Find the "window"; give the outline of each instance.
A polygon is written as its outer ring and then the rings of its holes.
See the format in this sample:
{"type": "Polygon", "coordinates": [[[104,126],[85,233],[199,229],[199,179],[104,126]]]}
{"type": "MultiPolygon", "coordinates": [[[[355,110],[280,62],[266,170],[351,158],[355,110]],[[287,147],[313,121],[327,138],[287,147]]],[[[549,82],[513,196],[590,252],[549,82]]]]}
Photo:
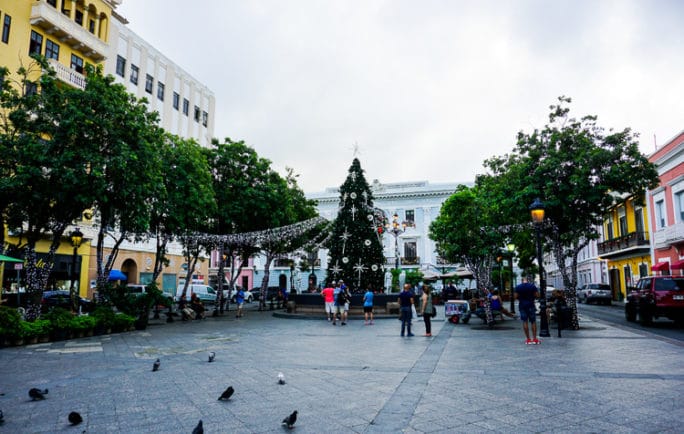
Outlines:
{"type": "Polygon", "coordinates": [[[153,78],[151,75],[147,74],[146,75],[145,91],[151,94],[153,89],[153,78]]]}
{"type": "Polygon", "coordinates": [[[415,261],[417,257],[417,245],[416,241],[406,241],[404,244],[404,253],[405,263],[412,261],[415,262],[415,261]]]}
{"type": "Polygon", "coordinates": [[[405,213],[405,221],[411,225],[414,225],[415,223],[415,214],[414,210],[406,210],[405,213]]]}
{"type": "Polygon", "coordinates": [[[56,7],[56,0],[47,0],[47,3],[52,6],[55,7],[56,7]]]}
{"type": "Polygon", "coordinates": [[[202,125],[206,127],[208,123],[208,113],[205,111],[203,111],[202,114],[202,125]]]}
{"type": "Polygon", "coordinates": [[[678,192],[674,194],[675,209],[678,222],[684,222],[684,190],[678,192]]]}
{"type": "Polygon", "coordinates": [[[612,221],[608,221],[607,223],[606,230],[606,236],[604,237],[606,241],[609,240],[613,239],[613,225],[612,221]]]}
{"type": "Polygon", "coordinates": [[[5,15],[4,22],[3,20],[2,38],[2,42],[7,43],[8,43],[9,39],[10,30],[11,24],[11,18],[9,15],[5,15]]]}
{"type": "Polygon", "coordinates": [[[665,215],[664,200],[661,199],[657,201],[656,200],[655,205],[656,229],[661,229],[665,227],[665,215]]]}
{"type": "Polygon", "coordinates": [[[131,66],[130,82],[136,85],[138,84],[139,70],[139,69],[136,65],[132,64],[131,65],[131,66]]]}
{"type": "Polygon", "coordinates": [[[200,118],[200,110],[198,106],[194,106],[194,120],[197,122],[199,122],[200,118]]]}
{"type": "Polygon", "coordinates": [[[125,71],[126,59],[119,55],[117,55],[116,70],[116,74],[122,77],[125,77],[125,71]]]}
{"type": "Polygon", "coordinates": [[[641,208],[636,208],[634,214],[635,212],[635,221],[636,231],[639,235],[644,236],[644,228],[643,209],[641,208]]]}
{"type": "Polygon", "coordinates": [[[89,20],[89,29],[90,33],[94,34],[95,32],[95,20],[91,20],[93,19],[89,20]]]}
{"type": "Polygon", "coordinates": [[[37,92],[37,83],[33,82],[27,82],[25,85],[25,95],[28,96],[35,95],[37,92]]]}
{"type": "Polygon", "coordinates": [[[189,110],[189,100],[184,98],[183,101],[183,114],[187,116],[188,116],[189,110]]]}
{"type": "Polygon", "coordinates": [[[34,54],[42,54],[42,48],[43,36],[38,33],[32,30],[31,33],[30,38],[29,55],[34,54]]]}
{"type": "Polygon", "coordinates": [[[173,108],[177,110],[179,109],[180,100],[180,96],[177,92],[173,92],[173,108]]]}
{"type": "Polygon", "coordinates": [[[60,46],[51,40],[47,38],[46,42],[45,57],[57,60],[59,59],[59,54],[60,46]]]}
{"type": "Polygon", "coordinates": [[[82,74],[83,74],[84,70],[84,63],[83,59],[73,54],[71,56],[71,63],[70,67],[74,70],[82,74]]]}
{"type": "Polygon", "coordinates": [[[84,15],[82,11],[78,10],[76,10],[75,13],[75,22],[80,25],[82,26],[83,25],[83,21],[84,15]]]}
{"type": "Polygon", "coordinates": [[[164,101],[164,95],[165,87],[163,83],[159,82],[158,83],[157,96],[160,101],[164,101]]]}
{"type": "Polygon", "coordinates": [[[622,214],[619,218],[620,233],[619,236],[625,236],[628,234],[627,221],[626,216],[622,214]]]}

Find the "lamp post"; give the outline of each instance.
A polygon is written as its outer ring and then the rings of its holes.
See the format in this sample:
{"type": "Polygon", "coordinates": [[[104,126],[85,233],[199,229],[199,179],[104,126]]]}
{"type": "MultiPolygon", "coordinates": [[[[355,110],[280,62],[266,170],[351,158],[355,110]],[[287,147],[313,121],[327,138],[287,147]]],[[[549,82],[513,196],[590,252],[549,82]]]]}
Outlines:
{"type": "Polygon", "coordinates": [[[540,309],[541,313],[540,318],[540,326],[539,337],[549,337],[550,335],[548,323],[548,318],[546,312],[547,308],[546,301],[546,286],[545,271],[543,266],[541,234],[541,227],[543,223],[545,214],[544,204],[540,201],[538,197],[529,207],[535,228],[537,254],[537,258],[539,270],[540,290],[540,309]]]}
{"type": "Polygon", "coordinates": [[[399,260],[398,237],[400,234],[404,233],[408,224],[404,222],[399,223],[399,218],[397,213],[395,212],[392,219],[392,222],[386,225],[387,231],[393,235],[395,239],[395,269],[399,269],[399,260]]]}
{"type": "Polygon", "coordinates": [[[509,260],[510,280],[511,278],[510,287],[510,291],[509,295],[510,301],[510,309],[509,309],[511,313],[515,313],[514,293],[513,270],[513,258],[515,246],[512,242],[507,245],[507,250],[509,254],[509,260]]]}
{"type": "Polygon", "coordinates": [[[82,242],[83,238],[83,234],[77,226],[70,234],[70,239],[73,247],[72,266],[72,272],[70,278],[71,279],[70,286],[70,294],[72,309],[76,312],[78,308],[76,304],[75,290],[75,282],[78,276],[76,272],[77,254],[78,249],[82,242]]]}

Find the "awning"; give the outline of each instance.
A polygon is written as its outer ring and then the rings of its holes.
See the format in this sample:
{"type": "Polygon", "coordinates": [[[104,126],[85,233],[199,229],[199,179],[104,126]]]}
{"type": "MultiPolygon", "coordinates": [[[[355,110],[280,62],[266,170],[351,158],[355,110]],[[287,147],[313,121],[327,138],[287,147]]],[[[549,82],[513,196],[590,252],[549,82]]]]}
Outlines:
{"type": "Polygon", "coordinates": [[[0,261],[5,262],[14,262],[21,263],[25,261],[23,259],[19,259],[3,255],[0,255],[0,261]]]}
{"type": "Polygon", "coordinates": [[[671,264],[671,269],[684,269],[684,260],[680,260],[671,264]]]}
{"type": "Polygon", "coordinates": [[[654,271],[665,271],[669,270],[670,264],[669,262],[659,262],[651,267],[651,270],[654,271]]]}
{"type": "Polygon", "coordinates": [[[111,281],[128,280],[126,275],[119,270],[117,269],[112,269],[110,272],[109,277],[109,281],[111,281]]]}

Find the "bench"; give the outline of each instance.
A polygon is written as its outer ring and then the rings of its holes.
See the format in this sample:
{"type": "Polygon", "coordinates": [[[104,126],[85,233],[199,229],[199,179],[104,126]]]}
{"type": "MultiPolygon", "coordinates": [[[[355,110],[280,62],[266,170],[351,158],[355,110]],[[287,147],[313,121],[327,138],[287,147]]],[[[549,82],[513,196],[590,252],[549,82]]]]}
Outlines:
{"type": "MultiPolygon", "coordinates": [[[[325,305],[324,300],[320,293],[304,293],[297,294],[288,301],[288,312],[295,313],[324,313],[325,309],[325,305]]],[[[398,314],[397,295],[391,294],[376,294],[374,297],[374,312],[378,314],[382,313],[389,314],[392,307],[397,304],[397,312],[398,314]]],[[[349,312],[350,315],[363,315],[363,294],[352,294],[349,312]]]]}

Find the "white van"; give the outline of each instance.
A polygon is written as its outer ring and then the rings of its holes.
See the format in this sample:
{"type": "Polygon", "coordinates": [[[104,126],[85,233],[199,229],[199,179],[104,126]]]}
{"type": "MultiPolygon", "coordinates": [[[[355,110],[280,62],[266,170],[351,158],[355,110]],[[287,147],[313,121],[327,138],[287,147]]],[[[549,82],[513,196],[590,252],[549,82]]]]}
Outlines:
{"type": "MultiPolygon", "coordinates": [[[[190,301],[192,294],[196,294],[197,297],[204,303],[215,303],[217,294],[216,290],[210,286],[201,284],[189,284],[187,289],[186,296],[186,300],[190,301]]],[[[184,284],[180,284],[177,288],[175,299],[177,301],[179,300],[184,288],[184,284]]],[[[224,290],[224,296],[227,296],[228,291],[224,290]]]]}

